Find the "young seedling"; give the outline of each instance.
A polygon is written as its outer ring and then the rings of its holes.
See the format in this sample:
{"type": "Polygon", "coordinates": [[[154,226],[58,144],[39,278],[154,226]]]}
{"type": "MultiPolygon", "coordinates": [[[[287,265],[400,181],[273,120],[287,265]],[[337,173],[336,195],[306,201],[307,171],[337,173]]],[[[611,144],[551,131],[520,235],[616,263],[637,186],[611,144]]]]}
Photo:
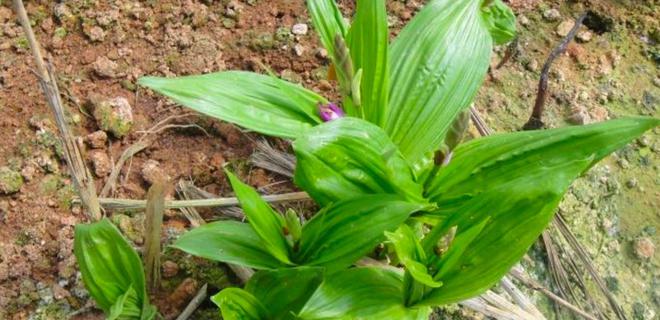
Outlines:
{"type": "Polygon", "coordinates": [[[82,276],[85,286],[96,303],[105,313],[109,320],[129,319],[150,320],[155,319],[158,315],[156,308],[149,303],[146,286],[144,270],[138,254],[110,221],[104,218],[100,221],[92,224],[78,224],[75,229],[74,251],[82,276]]]}

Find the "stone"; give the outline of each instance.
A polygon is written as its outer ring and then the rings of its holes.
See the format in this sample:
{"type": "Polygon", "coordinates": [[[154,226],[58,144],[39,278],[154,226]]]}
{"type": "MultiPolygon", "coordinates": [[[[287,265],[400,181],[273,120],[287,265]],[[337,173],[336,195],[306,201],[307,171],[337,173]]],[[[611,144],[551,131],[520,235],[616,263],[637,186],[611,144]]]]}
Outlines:
{"type": "Polygon", "coordinates": [[[316,52],[315,56],[320,59],[322,59],[324,60],[328,58],[328,51],[324,48],[319,48],[316,52]]]}
{"type": "Polygon", "coordinates": [[[565,20],[558,25],[555,31],[556,34],[561,37],[565,37],[569,34],[575,23],[571,20],[565,20]]]}
{"type": "Polygon", "coordinates": [[[70,9],[69,8],[65,3],[59,3],[54,6],[53,11],[56,18],[61,22],[62,22],[68,19],[73,16],[70,9]]]}
{"type": "Polygon", "coordinates": [[[329,81],[325,80],[320,80],[319,83],[319,88],[324,91],[328,91],[332,90],[333,86],[332,85],[329,81]]]}
{"type": "Polygon", "coordinates": [[[90,157],[95,174],[99,177],[104,177],[110,174],[112,168],[112,164],[107,154],[104,151],[97,150],[90,152],[90,157]]]}
{"type": "Polygon", "coordinates": [[[308,32],[308,25],[303,23],[299,23],[292,26],[291,32],[296,35],[306,35],[308,32]]]}
{"type": "Polygon", "coordinates": [[[290,82],[301,84],[303,80],[301,76],[292,70],[290,69],[284,69],[280,74],[281,78],[290,82]]]}
{"type": "Polygon", "coordinates": [[[537,60],[536,59],[531,59],[527,64],[526,62],[525,67],[528,71],[533,72],[537,72],[539,69],[539,64],[537,60]]]}
{"type": "Polygon", "coordinates": [[[50,173],[55,173],[59,172],[59,165],[56,160],[54,160],[50,153],[46,152],[43,152],[37,155],[35,160],[36,162],[45,172],[50,173]]]}
{"type": "Polygon", "coordinates": [[[106,34],[104,30],[100,27],[98,26],[92,26],[94,27],[87,28],[83,28],[84,33],[85,33],[92,42],[102,42],[105,38],[106,34]]]}
{"type": "Polygon", "coordinates": [[[590,115],[584,106],[579,105],[572,108],[572,113],[567,120],[572,123],[575,124],[582,125],[587,124],[591,122],[591,117],[590,115]]]}
{"type": "Polygon", "coordinates": [[[651,238],[647,237],[643,237],[636,240],[633,245],[635,254],[638,258],[646,260],[650,259],[654,256],[655,246],[651,238]]]}
{"type": "Polygon", "coordinates": [[[86,136],[85,140],[90,147],[96,149],[102,149],[106,147],[106,145],[108,137],[105,131],[99,130],[92,133],[91,133],[86,136]]]}
{"type": "Polygon", "coordinates": [[[160,167],[160,162],[150,159],[142,166],[141,173],[142,177],[148,184],[152,184],[160,180],[166,180],[168,177],[160,167]]]}
{"type": "Polygon", "coordinates": [[[104,131],[112,133],[115,137],[120,138],[129,133],[133,125],[133,118],[132,109],[127,99],[123,97],[116,97],[114,98],[105,100],[101,100],[97,98],[92,98],[91,102],[93,110],[93,115],[99,128],[104,131]]]}
{"type": "Polygon", "coordinates": [[[102,77],[107,78],[114,78],[118,77],[118,71],[117,71],[119,67],[117,63],[104,56],[99,56],[93,64],[93,68],[96,74],[102,77]]]}
{"type": "Polygon", "coordinates": [[[554,9],[549,9],[544,11],[542,14],[543,18],[547,21],[551,22],[558,21],[561,17],[561,15],[559,11],[558,10],[553,8],[554,9]]]}
{"type": "Polygon", "coordinates": [[[3,24],[7,22],[11,19],[12,15],[12,10],[7,7],[4,7],[0,6],[0,24],[3,24]]]}
{"type": "Polygon", "coordinates": [[[577,40],[584,43],[589,42],[591,41],[593,37],[593,33],[589,31],[580,31],[576,36],[577,40]]]}
{"type": "Polygon", "coordinates": [[[8,167],[0,167],[0,194],[11,194],[19,192],[24,183],[23,177],[20,173],[13,170],[8,167]]]}
{"type": "Polygon", "coordinates": [[[225,166],[226,161],[224,157],[221,153],[217,152],[219,153],[214,153],[211,157],[209,164],[214,168],[218,170],[223,168],[224,164],[225,166]]]}
{"type": "Polygon", "coordinates": [[[301,44],[297,44],[293,47],[295,55],[301,57],[304,54],[305,50],[304,46],[301,45],[301,44]]]}
{"type": "Polygon", "coordinates": [[[179,266],[175,262],[168,260],[163,262],[162,267],[162,274],[164,278],[169,278],[173,277],[177,275],[179,271],[179,266]]]}
{"type": "Polygon", "coordinates": [[[31,181],[34,177],[37,171],[37,169],[32,163],[26,165],[22,168],[21,173],[22,176],[25,181],[31,181]]]}
{"type": "Polygon", "coordinates": [[[519,15],[518,17],[518,21],[522,27],[523,26],[526,27],[530,25],[531,23],[529,19],[525,16],[523,15],[519,15]]]}
{"type": "Polygon", "coordinates": [[[600,122],[605,121],[609,119],[609,111],[605,108],[601,106],[596,106],[595,108],[594,106],[590,112],[590,115],[594,123],[595,122],[600,122]]]}

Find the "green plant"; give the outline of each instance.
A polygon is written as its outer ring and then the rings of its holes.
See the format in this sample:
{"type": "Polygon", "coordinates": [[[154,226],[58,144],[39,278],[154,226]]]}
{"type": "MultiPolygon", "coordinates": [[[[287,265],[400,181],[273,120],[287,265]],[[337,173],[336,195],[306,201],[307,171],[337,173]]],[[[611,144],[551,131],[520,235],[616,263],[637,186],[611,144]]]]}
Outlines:
{"type": "Polygon", "coordinates": [[[111,320],[132,319],[148,320],[155,319],[157,315],[157,309],[150,304],[146,289],[144,272],[141,261],[137,253],[125,239],[117,228],[107,218],[92,224],[80,224],[75,227],[74,251],[82,276],[86,288],[99,307],[106,313],[107,319],[111,320]]]}
{"type": "Polygon", "coordinates": [[[295,182],[323,208],[305,224],[290,210],[283,216],[259,198],[259,194],[228,172],[229,179],[246,214],[247,222],[221,221],[201,227],[182,236],[173,246],[192,254],[259,270],[243,289],[227,288],[212,298],[227,319],[425,319],[433,306],[456,302],[477,295],[492,286],[520,259],[550,221],[556,206],[572,181],[604,157],[660,122],[651,118],[627,118],[586,126],[503,134],[460,143],[468,118],[465,113],[487,72],[493,44],[509,41],[515,34],[513,13],[499,0],[431,0],[390,44],[384,0],[359,0],[353,24],[347,24],[333,0],[308,0],[310,15],[336,71],[342,98],[342,108],[313,92],[275,77],[237,71],[169,79],[146,77],[139,82],[195,110],[267,135],[292,139],[297,160],[295,182]],[[351,267],[385,240],[384,251],[400,269],[351,267]]]}
{"type": "Polygon", "coordinates": [[[344,269],[363,256],[384,239],[384,232],[394,230],[414,212],[424,209],[424,205],[408,202],[390,194],[381,194],[367,195],[336,202],[324,208],[303,226],[296,212],[288,211],[284,217],[278,213],[265,202],[254,189],[241,182],[232,173],[226,172],[249,222],[221,221],[205,225],[189,232],[180,237],[174,247],[195,255],[218,261],[239,264],[257,269],[273,269],[303,266],[323,267],[329,272],[344,269]]]}

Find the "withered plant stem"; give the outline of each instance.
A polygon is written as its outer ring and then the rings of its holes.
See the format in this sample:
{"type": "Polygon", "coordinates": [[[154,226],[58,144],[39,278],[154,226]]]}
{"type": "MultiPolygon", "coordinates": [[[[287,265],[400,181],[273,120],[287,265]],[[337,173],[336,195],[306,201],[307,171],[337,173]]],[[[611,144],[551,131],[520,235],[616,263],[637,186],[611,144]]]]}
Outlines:
{"type": "Polygon", "coordinates": [[[22,0],[13,0],[14,7],[27,39],[33,55],[37,69],[36,73],[41,87],[45,97],[54,114],[56,123],[58,128],[65,158],[70,172],[73,184],[90,219],[94,221],[101,219],[102,215],[93,179],[88,169],[85,164],[79,144],[72,134],[68,126],[66,119],[63,105],[53,69],[48,67],[44,60],[40,46],[34,34],[22,0]]]}
{"type": "MultiPolygon", "coordinates": [[[[165,209],[177,209],[189,207],[224,207],[239,206],[238,198],[232,197],[226,198],[203,199],[193,200],[183,200],[165,201],[165,209]]],[[[111,198],[99,198],[99,201],[102,207],[107,210],[129,210],[142,209],[146,208],[147,200],[138,200],[111,198]]],[[[273,195],[266,195],[261,197],[266,201],[272,203],[307,200],[310,199],[308,194],[305,192],[292,192],[294,193],[289,193],[273,195]]]]}
{"type": "Polygon", "coordinates": [[[523,126],[523,130],[534,130],[542,128],[544,124],[542,120],[545,103],[547,96],[549,72],[552,65],[557,58],[566,51],[568,44],[572,41],[588,14],[586,11],[577,18],[573,27],[567,35],[551,53],[543,66],[539,83],[535,104],[531,115],[527,123],[523,126]]]}

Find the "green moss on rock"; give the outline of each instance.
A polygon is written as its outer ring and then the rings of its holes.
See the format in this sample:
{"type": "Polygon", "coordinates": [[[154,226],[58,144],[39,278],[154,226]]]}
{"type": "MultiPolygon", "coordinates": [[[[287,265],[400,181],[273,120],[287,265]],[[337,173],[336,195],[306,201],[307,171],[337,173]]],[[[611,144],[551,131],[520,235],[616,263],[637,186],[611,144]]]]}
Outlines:
{"type": "Polygon", "coordinates": [[[20,173],[11,169],[8,167],[0,167],[0,194],[11,194],[19,192],[24,183],[24,181],[20,173]]]}
{"type": "Polygon", "coordinates": [[[93,99],[92,103],[93,105],[93,115],[100,129],[112,133],[115,137],[120,138],[129,133],[133,125],[132,109],[127,99],[120,97],[104,100],[93,99]]]}

